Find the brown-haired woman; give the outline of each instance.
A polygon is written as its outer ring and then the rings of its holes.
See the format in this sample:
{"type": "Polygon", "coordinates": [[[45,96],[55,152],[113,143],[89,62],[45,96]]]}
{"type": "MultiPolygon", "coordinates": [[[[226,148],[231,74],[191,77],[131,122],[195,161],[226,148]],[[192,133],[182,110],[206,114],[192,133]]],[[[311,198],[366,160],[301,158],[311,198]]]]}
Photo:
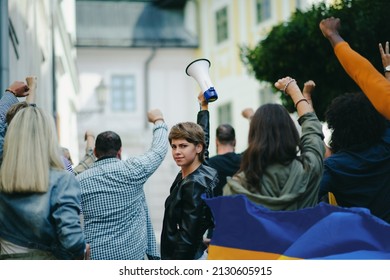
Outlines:
{"type": "Polygon", "coordinates": [[[206,258],[206,246],[203,240],[203,236],[207,229],[213,225],[211,213],[208,207],[201,197],[204,193],[207,197],[213,196],[213,190],[218,182],[216,170],[204,164],[204,160],[208,158],[209,130],[209,118],[208,105],[201,93],[198,98],[201,105],[201,111],[199,111],[197,118],[197,123],[189,122],[180,123],[172,127],[169,136],[169,141],[172,148],[172,156],[176,163],[181,169],[173,183],[170,189],[170,194],[166,200],[161,239],[161,259],[188,259],[190,260],[206,258]]]}
{"type": "Polygon", "coordinates": [[[275,86],[291,97],[296,107],[299,118],[298,121],[302,128],[302,133],[300,138],[296,127],[288,112],[281,104],[265,104],[258,108],[251,119],[248,138],[248,146],[243,155],[239,172],[232,178],[228,178],[227,184],[224,188],[224,195],[244,194],[252,201],[273,210],[295,210],[316,205],[318,200],[319,183],[321,179],[323,170],[323,160],[325,149],[321,124],[308,101],[303,95],[294,79],[287,77],[276,81],[275,86]]]}

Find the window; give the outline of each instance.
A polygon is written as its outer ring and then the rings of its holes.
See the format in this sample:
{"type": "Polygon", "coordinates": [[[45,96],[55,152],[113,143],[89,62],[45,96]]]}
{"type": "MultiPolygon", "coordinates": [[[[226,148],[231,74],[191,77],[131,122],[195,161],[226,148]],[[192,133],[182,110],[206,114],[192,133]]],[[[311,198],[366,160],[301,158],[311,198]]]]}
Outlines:
{"type": "Polygon", "coordinates": [[[231,103],[227,103],[218,107],[218,123],[220,124],[229,123],[227,124],[232,124],[232,107],[231,103]]]}
{"type": "Polygon", "coordinates": [[[136,106],[135,101],[135,80],[134,76],[128,75],[114,75],[111,79],[111,107],[112,111],[134,111],[136,106]]]}
{"type": "Polygon", "coordinates": [[[257,19],[257,23],[260,23],[271,18],[271,0],[256,0],[256,7],[257,19]]]}
{"type": "Polygon", "coordinates": [[[217,43],[220,43],[228,39],[228,20],[227,7],[224,7],[216,12],[216,18],[217,38],[217,43]]]}

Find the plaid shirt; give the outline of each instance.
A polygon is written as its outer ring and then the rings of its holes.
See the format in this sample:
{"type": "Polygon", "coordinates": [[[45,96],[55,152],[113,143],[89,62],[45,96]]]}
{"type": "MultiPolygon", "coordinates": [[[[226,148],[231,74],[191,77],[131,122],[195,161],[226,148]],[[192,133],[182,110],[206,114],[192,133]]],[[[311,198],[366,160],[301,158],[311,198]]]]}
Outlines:
{"type": "Polygon", "coordinates": [[[86,242],[90,244],[91,259],[116,260],[143,260],[146,255],[156,258],[160,257],[145,197],[143,186],[146,181],[156,170],[162,162],[168,150],[168,126],[164,123],[154,125],[152,146],[145,154],[122,161],[116,158],[104,158],[97,161],[88,169],[77,176],[81,186],[81,204],[84,217],[86,242]]]}
{"type": "Polygon", "coordinates": [[[77,175],[81,173],[91,167],[96,160],[96,158],[94,154],[93,155],[93,150],[91,147],[87,152],[83,158],[76,167],[73,168],[73,172],[77,175]]]}
{"type": "Polygon", "coordinates": [[[0,163],[1,165],[3,154],[3,148],[6,131],[7,130],[6,115],[9,108],[14,104],[18,102],[18,100],[12,93],[8,92],[4,92],[3,95],[0,100],[0,163]]]}

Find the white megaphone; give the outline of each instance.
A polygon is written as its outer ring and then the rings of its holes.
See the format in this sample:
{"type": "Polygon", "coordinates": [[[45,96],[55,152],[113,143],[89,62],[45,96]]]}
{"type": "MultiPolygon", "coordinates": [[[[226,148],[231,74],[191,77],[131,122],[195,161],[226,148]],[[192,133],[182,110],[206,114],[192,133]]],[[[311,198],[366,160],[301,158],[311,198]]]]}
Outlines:
{"type": "Polygon", "coordinates": [[[211,65],[210,61],[207,59],[201,58],[203,59],[197,59],[192,62],[187,66],[185,71],[187,75],[193,77],[197,82],[204,94],[205,100],[208,102],[212,102],[218,99],[218,95],[213,86],[209,76],[209,69],[211,65]]]}

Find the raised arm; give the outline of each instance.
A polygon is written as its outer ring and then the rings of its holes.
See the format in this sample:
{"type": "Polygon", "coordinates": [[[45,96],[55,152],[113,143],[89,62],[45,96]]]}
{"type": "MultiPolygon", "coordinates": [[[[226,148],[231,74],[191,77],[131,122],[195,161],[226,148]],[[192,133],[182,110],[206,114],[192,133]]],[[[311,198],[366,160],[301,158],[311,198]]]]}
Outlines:
{"type": "Polygon", "coordinates": [[[94,149],[95,143],[95,136],[93,132],[89,130],[88,130],[85,132],[84,139],[86,142],[86,153],[87,155],[90,151],[94,149]]]}
{"type": "Polygon", "coordinates": [[[93,151],[94,150],[95,142],[95,136],[93,132],[89,130],[87,130],[84,135],[84,139],[86,142],[85,156],[82,158],[77,166],[73,168],[74,173],[77,175],[86,170],[89,169],[96,160],[96,158],[93,151]]]}
{"type": "Polygon", "coordinates": [[[310,105],[314,108],[312,101],[312,93],[314,90],[316,85],[314,81],[310,80],[309,80],[305,82],[304,85],[302,93],[304,98],[306,98],[306,99],[310,105]]]}
{"type": "Polygon", "coordinates": [[[14,81],[5,91],[5,92],[0,100],[0,121],[5,123],[5,121],[6,115],[8,110],[13,104],[18,103],[18,97],[24,97],[28,95],[29,88],[27,84],[23,82],[19,81],[14,81]]]}
{"type": "Polygon", "coordinates": [[[148,112],[148,121],[154,124],[153,131],[152,143],[150,149],[145,153],[141,156],[137,157],[137,160],[144,166],[145,170],[145,174],[149,174],[146,178],[146,175],[144,179],[146,182],[147,177],[151,176],[156,170],[160,165],[165,157],[168,150],[168,128],[164,120],[162,112],[158,109],[153,109],[148,112]]]}
{"type": "Polygon", "coordinates": [[[351,46],[339,35],[340,19],[331,17],[321,21],[319,26],[323,34],[329,41],[334,49],[335,54],[345,71],[350,76],[366,95],[375,108],[386,118],[390,120],[390,82],[365,58],[349,47],[351,46]]]}
{"type": "Polygon", "coordinates": [[[200,110],[197,115],[197,124],[199,124],[202,128],[204,132],[205,136],[205,141],[206,145],[204,154],[205,160],[208,160],[209,156],[209,152],[208,150],[209,146],[210,132],[209,113],[208,108],[208,103],[205,98],[203,93],[201,91],[198,96],[198,101],[200,106],[200,110]]]}
{"type": "Polygon", "coordinates": [[[315,111],[313,109],[313,108],[309,102],[303,95],[295,80],[290,77],[286,77],[281,79],[280,79],[274,84],[276,88],[283,91],[286,95],[290,96],[295,105],[299,117],[307,113],[315,111]]]}
{"type": "Polygon", "coordinates": [[[2,160],[3,150],[3,146],[6,130],[7,128],[6,117],[8,109],[14,104],[18,102],[17,97],[22,97],[28,94],[29,87],[23,82],[19,81],[15,81],[8,87],[0,100],[0,163],[2,160]]]}
{"type": "Polygon", "coordinates": [[[33,76],[28,76],[27,78],[26,76],[26,81],[29,88],[28,95],[26,98],[26,102],[31,103],[35,103],[36,92],[37,86],[37,77],[33,76]]]}

